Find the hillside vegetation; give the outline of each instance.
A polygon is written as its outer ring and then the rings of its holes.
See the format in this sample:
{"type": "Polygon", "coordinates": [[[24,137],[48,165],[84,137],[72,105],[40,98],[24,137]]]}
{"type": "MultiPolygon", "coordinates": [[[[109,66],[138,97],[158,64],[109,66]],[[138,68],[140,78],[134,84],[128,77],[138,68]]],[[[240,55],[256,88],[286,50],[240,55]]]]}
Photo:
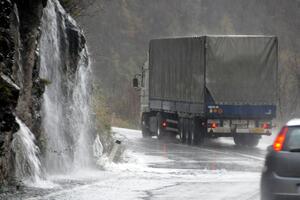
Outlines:
{"type": "Polygon", "coordinates": [[[258,34],[277,35],[279,39],[279,51],[280,99],[279,120],[284,121],[290,118],[299,116],[300,104],[298,100],[300,96],[300,58],[300,41],[299,37],[300,23],[300,0],[294,0],[285,1],[279,0],[256,0],[252,1],[244,0],[171,0],[97,0],[87,10],[86,14],[78,18],[87,35],[88,42],[93,60],[94,78],[97,87],[102,88],[108,106],[117,122],[126,121],[133,126],[137,126],[139,115],[139,100],[138,93],[131,88],[131,80],[134,74],[138,73],[147,56],[148,43],[151,38],[177,36],[190,36],[208,34],[258,34]]]}

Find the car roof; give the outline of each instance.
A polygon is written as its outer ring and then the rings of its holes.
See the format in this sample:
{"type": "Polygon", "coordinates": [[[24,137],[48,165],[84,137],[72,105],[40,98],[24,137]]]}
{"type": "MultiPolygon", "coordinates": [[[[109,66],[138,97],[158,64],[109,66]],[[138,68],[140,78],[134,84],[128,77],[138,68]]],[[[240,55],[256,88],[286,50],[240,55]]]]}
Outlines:
{"type": "Polygon", "coordinates": [[[287,126],[300,126],[300,118],[296,118],[294,119],[293,119],[287,122],[286,125],[287,126]]]}

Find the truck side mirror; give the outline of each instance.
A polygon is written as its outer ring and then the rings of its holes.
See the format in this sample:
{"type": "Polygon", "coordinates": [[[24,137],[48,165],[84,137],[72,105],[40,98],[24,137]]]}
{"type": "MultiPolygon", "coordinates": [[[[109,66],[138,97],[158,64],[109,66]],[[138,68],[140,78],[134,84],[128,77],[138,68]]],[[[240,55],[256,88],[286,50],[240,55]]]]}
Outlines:
{"type": "Polygon", "coordinates": [[[138,82],[138,78],[134,77],[136,78],[133,78],[133,82],[131,83],[133,83],[133,87],[136,88],[140,87],[139,86],[138,82]]]}

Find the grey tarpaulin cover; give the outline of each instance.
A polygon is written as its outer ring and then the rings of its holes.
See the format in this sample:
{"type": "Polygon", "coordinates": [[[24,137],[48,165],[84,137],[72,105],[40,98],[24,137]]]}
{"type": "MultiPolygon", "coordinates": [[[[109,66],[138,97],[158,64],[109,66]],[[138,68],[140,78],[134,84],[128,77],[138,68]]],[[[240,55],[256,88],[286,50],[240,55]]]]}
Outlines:
{"type": "Polygon", "coordinates": [[[149,52],[149,85],[150,99],[155,99],[199,103],[203,104],[205,102],[204,97],[205,85],[217,104],[276,104],[277,72],[277,41],[276,37],[266,36],[202,36],[200,37],[194,37],[162,39],[151,40],[149,52]]]}
{"type": "Polygon", "coordinates": [[[152,40],[150,43],[149,63],[150,83],[150,98],[155,98],[168,100],[203,103],[204,99],[204,38],[179,38],[175,39],[164,39],[152,40]]]}
{"type": "Polygon", "coordinates": [[[265,104],[272,105],[276,104],[277,78],[277,40],[275,37],[257,36],[224,37],[220,36],[209,36],[206,41],[207,45],[206,76],[206,86],[217,104],[265,104]]]}

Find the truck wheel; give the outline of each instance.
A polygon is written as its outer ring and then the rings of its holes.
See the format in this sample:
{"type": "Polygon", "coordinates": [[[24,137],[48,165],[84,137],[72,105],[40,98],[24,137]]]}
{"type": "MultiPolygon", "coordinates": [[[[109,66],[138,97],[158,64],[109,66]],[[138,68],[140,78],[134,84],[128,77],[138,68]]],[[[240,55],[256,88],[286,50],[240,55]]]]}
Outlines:
{"type": "Polygon", "coordinates": [[[196,134],[197,136],[197,131],[195,126],[195,122],[194,119],[190,119],[190,132],[191,140],[190,138],[191,142],[191,145],[196,145],[197,141],[196,136],[197,138],[196,134]]]}
{"type": "Polygon", "coordinates": [[[185,143],[186,138],[185,133],[184,120],[185,119],[181,118],[179,120],[179,133],[180,141],[181,143],[185,143]]]}
{"type": "Polygon", "coordinates": [[[199,143],[199,130],[197,126],[197,120],[193,118],[192,120],[191,118],[191,144],[194,145],[198,145],[199,143]]]}
{"type": "Polygon", "coordinates": [[[251,135],[234,134],[234,140],[235,144],[239,146],[243,146],[256,147],[258,145],[260,138],[259,136],[251,135]]]}
{"type": "Polygon", "coordinates": [[[199,143],[202,144],[204,143],[205,139],[205,138],[207,135],[207,128],[206,124],[207,124],[206,120],[201,119],[199,122],[196,123],[199,123],[199,128],[200,126],[199,131],[200,129],[199,134],[199,143]]]}
{"type": "Polygon", "coordinates": [[[233,136],[234,142],[237,146],[242,146],[243,144],[243,140],[242,135],[236,133],[235,132],[233,136]]]}
{"type": "Polygon", "coordinates": [[[149,117],[145,112],[142,116],[141,124],[142,134],[143,138],[149,138],[151,137],[151,133],[148,127],[149,121],[149,117]]]}
{"type": "Polygon", "coordinates": [[[192,120],[188,118],[186,120],[186,142],[188,145],[192,144],[192,120]]]}
{"type": "Polygon", "coordinates": [[[163,117],[162,117],[161,113],[157,113],[156,117],[157,121],[157,129],[156,134],[158,138],[158,139],[162,139],[166,134],[166,132],[162,126],[163,117]]]}
{"type": "Polygon", "coordinates": [[[192,135],[192,144],[194,145],[198,145],[203,143],[204,141],[205,130],[201,125],[201,120],[198,119],[200,118],[196,118],[196,117],[192,119],[192,124],[191,128],[193,129],[191,129],[192,135]]]}
{"type": "Polygon", "coordinates": [[[253,135],[246,135],[245,140],[246,145],[250,147],[256,147],[258,145],[260,138],[259,136],[253,135]]]}
{"type": "Polygon", "coordinates": [[[183,126],[183,139],[184,137],[183,143],[186,144],[188,143],[188,131],[189,133],[188,127],[189,129],[188,124],[188,119],[187,118],[183,118],[182,120],[183,126]]]}

